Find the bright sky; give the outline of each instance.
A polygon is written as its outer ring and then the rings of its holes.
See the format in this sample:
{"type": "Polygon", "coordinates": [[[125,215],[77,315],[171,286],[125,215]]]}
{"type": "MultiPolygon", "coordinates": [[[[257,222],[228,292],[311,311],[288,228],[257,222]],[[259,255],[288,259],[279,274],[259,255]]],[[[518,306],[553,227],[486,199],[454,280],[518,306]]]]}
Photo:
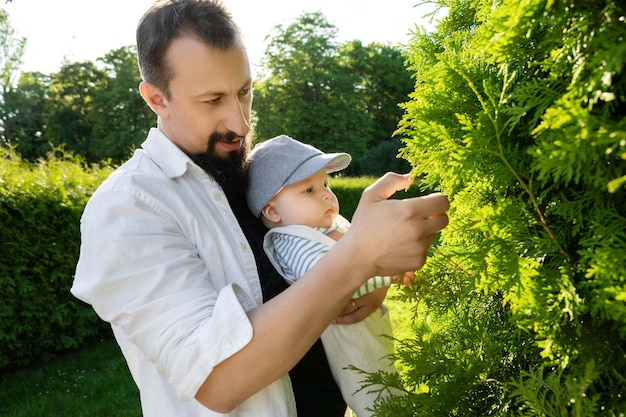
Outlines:
{"type": "MultiPolygon", "coordinates": [[[[113,49],[135,44],[135,30],[137,22],[154,0],[109,0],[101,1],[77,0],[14,0],[1,6],[8,12],[10,23],[19,36],[28,38],[22,71],[38,71],[48,74],[59,69],[64,58],[70,61],[94,61],[113,49]]],[[[289,25],[302,13],[321,11],[329,22],[338,28],[337,40],[341,42],[352,40],[360,40],[365,44],[372,42],[388,42],[394,45],[407,43],[410,38],[409,33],[416,25],[430,27],[429,20],[423,16],[433,9],[431,5],[415,6],[423,0],[255,0],[223,0],[224,4],[230,9],[236,21],[243,31],[252,65],[258,64],[265,50],[264,39],[277,24],[289,25]]]]}

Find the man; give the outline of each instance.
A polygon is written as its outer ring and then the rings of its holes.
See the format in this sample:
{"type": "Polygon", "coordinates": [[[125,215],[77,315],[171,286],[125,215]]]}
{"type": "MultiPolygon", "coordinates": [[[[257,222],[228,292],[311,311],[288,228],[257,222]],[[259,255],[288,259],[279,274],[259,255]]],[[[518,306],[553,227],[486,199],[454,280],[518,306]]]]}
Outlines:
{"type": "Polygon", "coordinates": [[[348,316],[338,317],[357,288],[372,275],[394,275],[421,267],[437,231],[446,226],[447,199],[440,194],[404,201],[385,201],[388,196],[409,184],[407,176],[388,175],[365,192],[353,220],[351,231],[305,276],[288,288],[264,256],[260,245],[265,229],[246,207],[246,154],[250,146],[251,74],[247,55],[239,30],[221,4],[208,0],[173,0],[157,3],[142,17],[137,30],[138,58],[143,81],[140,85],[141,95],[157,116],[157,126],[131,159],[110,176],[89,200],[81,221],[81,251],[72,293],[92,306],[102,319],[109,322],[140,391],[143,412],[146,417],[181,416],[342,416],[345,404],[331,379],[319,337],[329,323],[360,321],[379,306],[385,294],[375,294],[357,304],[359,308],[348,316]]]}

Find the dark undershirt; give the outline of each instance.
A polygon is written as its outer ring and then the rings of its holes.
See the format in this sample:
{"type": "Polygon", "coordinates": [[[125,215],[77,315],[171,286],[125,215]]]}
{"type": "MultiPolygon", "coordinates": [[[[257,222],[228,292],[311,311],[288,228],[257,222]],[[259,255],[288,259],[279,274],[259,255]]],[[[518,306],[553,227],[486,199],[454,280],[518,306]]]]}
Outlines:
{"type": "MultiPolygon", "coordinates": [[[[325,353],[320,338],[316,342],[295,367],[289,372],[294,392],[297,407],[298,417],[343,417],[346,410],[346,404],[331,373],[325,353]]],[[[265,225],[251,213],[244,198],[235,189],[231,192],[224,189],[231,207],[253,251],[260,280],[264,303],[286,289],[288,285],[273,266],[263,249],[263,238],[267,231],[265,225]]]]}

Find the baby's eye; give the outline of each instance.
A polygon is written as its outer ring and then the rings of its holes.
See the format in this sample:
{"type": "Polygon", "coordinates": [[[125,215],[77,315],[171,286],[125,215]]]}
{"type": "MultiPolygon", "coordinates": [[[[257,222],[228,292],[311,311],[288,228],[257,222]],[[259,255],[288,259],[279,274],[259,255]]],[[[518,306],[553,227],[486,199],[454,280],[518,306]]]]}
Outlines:
{"type": "Polygon", "coordinates": [[[310,187],[306,189],[305,192],[308,193],[313,193],[313,189],[314,188],[310,187]]]}

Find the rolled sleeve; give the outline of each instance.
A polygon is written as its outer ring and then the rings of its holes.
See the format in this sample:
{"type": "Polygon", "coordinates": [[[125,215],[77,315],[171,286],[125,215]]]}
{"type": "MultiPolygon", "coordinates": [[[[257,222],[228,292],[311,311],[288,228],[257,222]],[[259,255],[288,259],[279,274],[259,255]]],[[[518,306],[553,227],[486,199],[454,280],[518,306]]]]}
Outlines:
{"type": "Polygon", "coordinates": [[[242,305],[249,302],[243,292],[235,285],[230,285],[221,290],[215,304],[211,320],[198,331],[199,356],[197,361],[188,357],[189,363],[174,367],[175,371],[171,378],[172,385],[177,388],[177,393],[182,400],[191,400],[214,367],[240,350],[251,341],[253,333],[253,328],[242,305]]]}

